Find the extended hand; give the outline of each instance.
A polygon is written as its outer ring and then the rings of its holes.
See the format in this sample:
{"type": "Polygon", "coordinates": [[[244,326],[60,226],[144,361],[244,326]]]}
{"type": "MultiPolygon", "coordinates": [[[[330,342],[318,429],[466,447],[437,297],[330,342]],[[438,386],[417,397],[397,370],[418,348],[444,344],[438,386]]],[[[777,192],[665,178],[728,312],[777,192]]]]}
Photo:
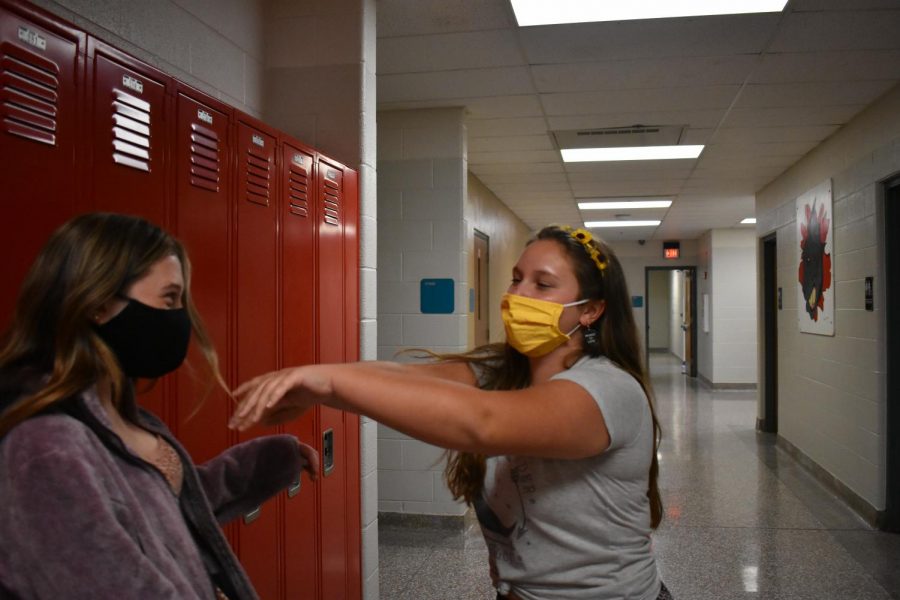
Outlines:
{"type": "Polygon", "coordinates": [[[235,396],[242,399],[235,413],[229,423],[229,427],[242,431],[261,421],[270,424],[282,423],[299,417],[309,408],[331,396],[332,386],[327,367],[315,365],[302,367],[290,368],[261,375],[241,385],[235,392],[235,396]]]}

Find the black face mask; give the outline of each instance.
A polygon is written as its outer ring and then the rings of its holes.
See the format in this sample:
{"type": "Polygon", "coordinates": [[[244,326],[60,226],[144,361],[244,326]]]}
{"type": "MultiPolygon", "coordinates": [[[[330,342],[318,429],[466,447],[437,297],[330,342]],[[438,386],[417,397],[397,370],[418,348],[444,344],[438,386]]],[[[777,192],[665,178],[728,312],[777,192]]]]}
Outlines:
{"type": "Polygon", "coordinates": [[[96,327],[98,334],[115,354],[124,373],[131,378],[157,378],[175,370],[181,365],[186,357],[191,334],[191,323],[186,309],[160,309],[149,306],[133,299],[128,299],[128,304],[122,311],[106,323],[96,327]]]}

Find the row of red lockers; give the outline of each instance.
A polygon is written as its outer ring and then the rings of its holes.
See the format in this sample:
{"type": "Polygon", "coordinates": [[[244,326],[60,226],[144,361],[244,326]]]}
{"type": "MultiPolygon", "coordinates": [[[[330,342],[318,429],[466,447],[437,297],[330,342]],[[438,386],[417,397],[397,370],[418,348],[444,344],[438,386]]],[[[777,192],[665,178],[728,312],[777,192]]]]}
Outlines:
{"type": "MultiPolygon", "coordinates": [[[[284,365],[352,360],[358,358],[358,173],[278,131],[198,91],[25,2],[0,0],[0,159],[3,214],[0,235],[6,249],[0,262],[0,277],[6,283],[0,295],[0,322],[7,323],[24,272],[51,231],[78,211],[103,210],[142,215],[174,232],[187,246],[193,265],[192,292],[218,349],[225,379],[232,385],[284,365]]],[[[322,476],[314,483],[306,479],[225,530],[263,598],[360,598],[360,546],[358,417],[323,407],[282,429],[317,447],[323,457],[322,476]]],[[[232,403],[222,394],[211,394],[192,418],[201,386],[183,369],[141,396],[141,401],[164,418],[200,463],[232,444],[266,432],[260,429],[241,436],[226,429],[232,403]]],[[[189,361],[203,360],[192,350],[189,361]]]]}

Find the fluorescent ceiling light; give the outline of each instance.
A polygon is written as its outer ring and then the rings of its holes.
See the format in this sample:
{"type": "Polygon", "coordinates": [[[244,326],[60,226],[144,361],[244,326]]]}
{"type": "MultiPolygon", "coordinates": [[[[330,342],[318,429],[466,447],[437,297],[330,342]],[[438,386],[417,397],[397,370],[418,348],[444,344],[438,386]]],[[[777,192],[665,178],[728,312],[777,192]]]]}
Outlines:
{"type": "Polygon", "coordinates": [[[644,200],[620,201],[578,202],[579,209],[586,210],[621,209],[661,208],[668,208],[672,203],[671,199],[663,200],[644,200]]]}
{"type": "Polygon", "coordinates": [[[562,149],[561,154],[564,162],[589,162],[643,160],[693,159],[698,157],[704,148],[704,145],[676,145],[674,146],[647,146],[600,148],[576,148],[562,149]]]}
{"type": "Polygon", "coordinates": [[[756,218],[746,218],[741,221],[741,224],[756,224],[756,218]]]}
{"type": "Polygon", "coordinates": [[[630,221],[626,220],[613,220],[611,221],[588,221],[584,223],[587,228],[603,228],[626,227],[654,227],[660,225],[661,221],[659,220],[650,220],[638,221],[634,220],[630,221]]]}
{"type": "Polygon", "coordinates": [[[788,0],[629,0],[625,1],[571,0],[510,0],[519,26],[528,26],[573,23],[685,17],[713,15],[781,12],[788,0]]]}

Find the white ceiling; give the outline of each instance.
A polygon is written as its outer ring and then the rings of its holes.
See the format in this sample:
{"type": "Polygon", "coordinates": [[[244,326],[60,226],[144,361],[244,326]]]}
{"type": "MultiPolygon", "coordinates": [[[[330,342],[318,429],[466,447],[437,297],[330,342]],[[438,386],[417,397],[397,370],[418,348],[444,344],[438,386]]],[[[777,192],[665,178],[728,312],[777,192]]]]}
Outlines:
{"type": "Polygon", "coordinates": [[[710,228],[733,227],[754,212],[754,194],[900,81],[900,0],[791,0],[782,13],[630,21],[518,28],[508,0],[377,0],[377,92],[379,109],[465,106],[467,113],[469,169],[532,229],[550,223],[605,219],[627,211],[579,211],[576,202],[583,198],[662,196],[675,198],[669,210],[631,211],[632,219],[664,219],[660,227],[606,229],[600,234],[609,239],[694,239],[710,228]],[[707,144],[699,159],[605,163],[562,163],[551,131],[631,126],[636,124],[686,126],[681,144],[707,144]]]}

